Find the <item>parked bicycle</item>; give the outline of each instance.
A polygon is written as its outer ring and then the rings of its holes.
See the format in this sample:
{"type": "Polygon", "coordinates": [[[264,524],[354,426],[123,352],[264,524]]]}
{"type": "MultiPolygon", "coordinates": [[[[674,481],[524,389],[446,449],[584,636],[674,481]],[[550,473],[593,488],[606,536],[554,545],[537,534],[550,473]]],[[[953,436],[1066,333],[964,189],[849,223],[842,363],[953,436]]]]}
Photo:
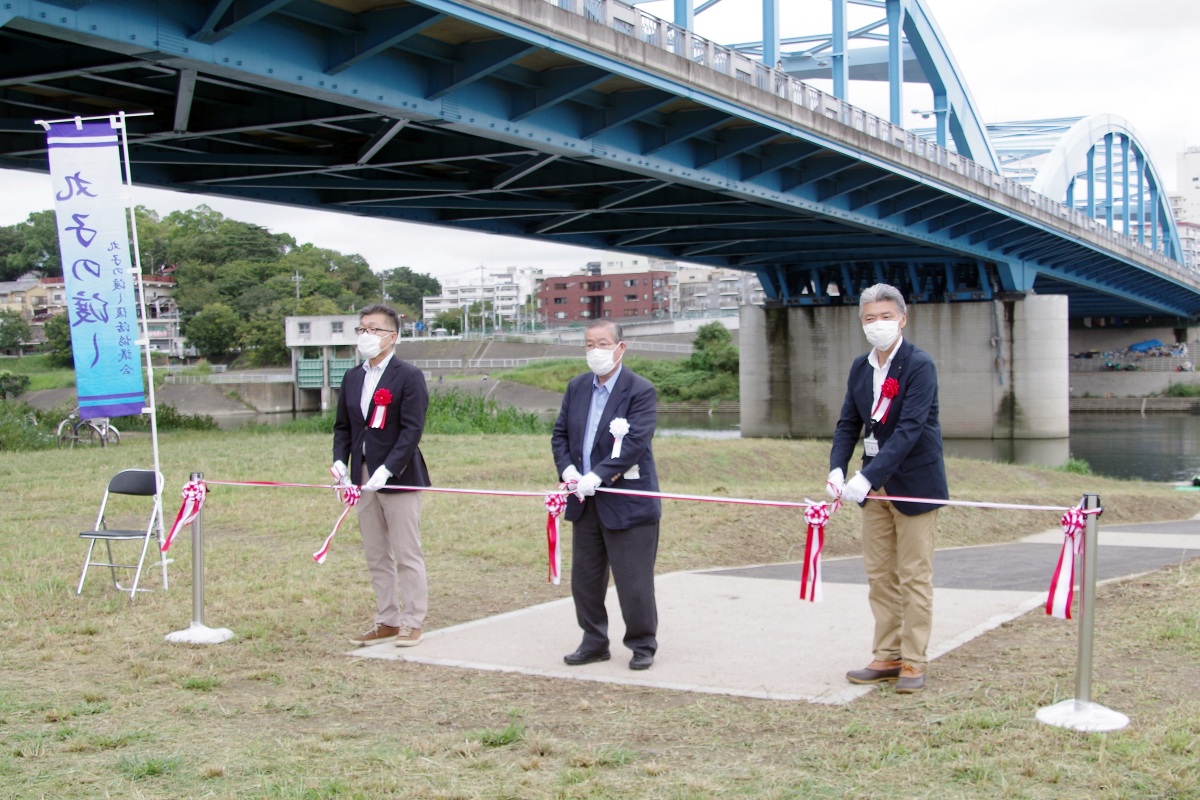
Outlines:
{"type": "Polygon", "coordinates": [[[91,446],[98,445],[102,447],[120,445],[120,431],[106,418],[80,419],[77,412],[72,412],[59,423],[56,436],[59,447],[72,447],[76,445],[91,446]]]}

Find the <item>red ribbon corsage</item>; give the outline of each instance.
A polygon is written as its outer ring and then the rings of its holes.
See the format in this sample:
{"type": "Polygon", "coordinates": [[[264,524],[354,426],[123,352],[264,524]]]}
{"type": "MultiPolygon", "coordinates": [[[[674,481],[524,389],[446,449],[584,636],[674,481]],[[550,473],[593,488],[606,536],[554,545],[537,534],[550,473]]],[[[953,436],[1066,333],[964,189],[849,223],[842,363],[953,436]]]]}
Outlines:
{"type": "Polygon", "coordinates": [[[872,413],[872,419],[879,423],[883,423],[886,419],[892,400],[899,394],[899,382],[894,378],[888,376],[882,384],[879,398],[872,413]]]}
{"type": "Polygon", "coordinates": [[[380,429],[384,427],[386,423],[387,409],[392,400],[392,394],[387,388],[381,388],[374,391],[373,398],[374,408],[369,425],[369,427],[380,429]]]}

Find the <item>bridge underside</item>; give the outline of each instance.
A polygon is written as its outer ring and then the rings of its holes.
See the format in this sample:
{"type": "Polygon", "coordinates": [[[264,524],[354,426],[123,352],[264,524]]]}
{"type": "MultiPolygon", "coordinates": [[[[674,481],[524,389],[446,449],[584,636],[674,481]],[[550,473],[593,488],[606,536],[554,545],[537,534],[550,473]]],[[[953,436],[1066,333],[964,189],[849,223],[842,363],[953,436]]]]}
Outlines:
{"type": "Polygon", "coordinates": [[[278,2],[253,4],[253,12],[225,1],[136,4],[109,2],[16,3],[0,13],[0,167],[46,171],[45,144],[34,119],[152,112],[129,120],[133,180],[140,185],[521,237],[756,272],[773,300],[787,306],[854,304],[862,288],[882,280],[905,287],[913,302],[982,301],[1031,293],[1068,295],[1071,317],[1117,315],[1195,318],[1200,312],[1196,283],[1147,269],[1143,262],[1015,211],[983,186],[977,195],[929,176],[937,165],[916,166],[914,155],[772,93],[576,17],[542,2],[510,1],[532,16],[521,24],[450,0],[423,0],[419,3],[278,2]],[[596,46],[547,33],[549,24],[565,26],[596,46]],[[631,56],[623,63],[604,51],[609,40],[631,56]]]}

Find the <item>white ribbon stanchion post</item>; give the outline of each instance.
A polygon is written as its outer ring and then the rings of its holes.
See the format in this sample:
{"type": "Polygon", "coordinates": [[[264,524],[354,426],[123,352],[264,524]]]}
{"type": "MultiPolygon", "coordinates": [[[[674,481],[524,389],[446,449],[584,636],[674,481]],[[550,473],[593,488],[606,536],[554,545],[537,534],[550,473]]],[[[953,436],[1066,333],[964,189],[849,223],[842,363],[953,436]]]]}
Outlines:
{"type": "MultiPolygon", "coordinates": [[[[1118,730],[1127,726],[1129,721],[1127,716],[1091,701],[1091,680],[1098,537],[1099,495],[1085,494],[1082,504],[1085,521],[1078,582],[1080,590],[1076,685],[1076,696],[1039,709],[1035,716],[1043,723],[1084,732],[1101,732],[1118,730]]],[[[1064,542],[1064,554],[1072,548],[1064,542]]],[[[1065,531],[1068,540],[1072,535],[1070,531],[1065,531]]]]}
{"type": "MultiPolygon", "coordinates": [[[[191,516],[193,560],[193,616],[191,625],[185,629],[167,634],[164,638],[167,642],[199,644],[210,644],[223,643],[233,637],[233,632],[227,628],[213,629],[205,625],[204,610],[204,567],[202,517],[205,492],[202,473],[192,472],[183,492],[185,507],[191,502],[195,505],[188,509],[187,515],[191,516]]],[[[172,529],[172,537],[180,523],[180,519],[172,529]]],[[[162,547],[170,547],[169,537],[162,547]]],[[[184,513],[181,509],[181,518],[184,513]]]]}

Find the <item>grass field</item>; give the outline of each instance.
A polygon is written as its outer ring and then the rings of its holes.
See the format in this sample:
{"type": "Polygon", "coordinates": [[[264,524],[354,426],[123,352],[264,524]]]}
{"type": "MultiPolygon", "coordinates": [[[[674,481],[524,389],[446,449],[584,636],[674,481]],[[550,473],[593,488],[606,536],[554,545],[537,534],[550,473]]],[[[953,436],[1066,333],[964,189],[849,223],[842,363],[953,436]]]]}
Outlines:
{"type": "MultiPolygon", "coordinates": [[[[1200,569],[1194,562],[1099,589],[1093,697],[1132,718],[1128,729],[1109,734],[1082,735],[1037,723],[1035,710],[1073,693],[1075,626],[1032,612],[940,658],[930,690],[907,698],[882,689],[843,707],[764,701],[348,658],[346,637],[368,625],[374,606],[352,517],[322,567],[310,559],[341,509],[327,491],[213,486],[205,512],[208,620],[237,633],[233,642],[209,646],[167,644],[162,635],[187,626],[191,616],[191,553],[187,538],[173,547],[172,590],[141,595],[132,605],[94,572],[80,598],[73,595],[85,549],[75,532],[89,528],[107,476],[122,468],[150,465],[149,437],[132,433],[117,449],[7,453],[0,461],[0,547],[0,623],[4,632],[0,697],[0,798],[668,798],[1200,798],[1200,569]]],[[[423,528],[431,591],[430,630],[566,596],[570,587],[546,584],[540,500],[431,494],[425,498],[423,528]]],[[[798,500],[822,493],[828,444],[823,442],[663,438],[655,441],[664,492],[798,500]]],[[[948,464],[955,499],[1053,505],[1072,505],[1084,491],[1101,494],[1105,523],[1189,518],[1200,511],[1200,493],[1042,469],[951,459],[948,464]]],[[[178,508],[178,489],[193,470],[211,479],[326,483],[331,441],[326,435],[259,431],[164,434],[161,445],[168,523],[178,508]]],[[[797,560],[802,544],[802,520],[796,511],[666,502],[658,571],[797,560]]],[[[428,436],[422,446],[437,486],[533,490],[550,489],[554,481],[547,436],[428,436]]],[[[1053,515],[950,508],[939,520],[939,547],[1008,541],[1057,525],[1053,515]]],[[[833,516],[826,551],[831,556],[857,553],[858,510],[850,507],[833,516]]],[[[737,631],[714,631],[714,647],[735,647],[737,631]]]]}

